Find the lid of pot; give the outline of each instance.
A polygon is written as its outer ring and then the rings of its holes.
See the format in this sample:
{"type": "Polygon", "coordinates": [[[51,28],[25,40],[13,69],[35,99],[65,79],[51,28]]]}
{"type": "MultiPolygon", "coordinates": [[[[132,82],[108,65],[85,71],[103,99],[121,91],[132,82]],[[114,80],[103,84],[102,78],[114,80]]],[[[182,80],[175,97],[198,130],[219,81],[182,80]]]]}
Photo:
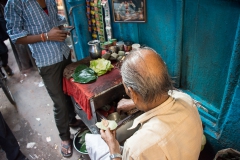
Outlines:
{"type": "Polygon", "coordinates": [[[119,41],[115,44],[118,46],[124,45],[124,42],[123,41],[119,41]]]}
{"type": "Polygon", "coordinates": [[[132,43],[132,48],[140,48],[140,44],[135,44],[137,43],[133,44],[132,43]]]}
{"type": "Polygon", "coordinates": [[[92,45],[99,44],[101,42],[98,40],[92,40],[88,42],[88,45],[92,45]]]}

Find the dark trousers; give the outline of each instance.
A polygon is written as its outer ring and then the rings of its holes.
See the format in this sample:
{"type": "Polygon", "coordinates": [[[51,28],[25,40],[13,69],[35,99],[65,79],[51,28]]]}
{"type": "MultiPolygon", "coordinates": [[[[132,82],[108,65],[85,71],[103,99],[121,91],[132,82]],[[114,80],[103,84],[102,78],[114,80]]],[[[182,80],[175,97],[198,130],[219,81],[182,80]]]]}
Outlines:
{"type": "Polygon", "coordinates": [[[4,54],[0,54],[0,59],[2,62],[2,66],[5,67],[7,66],[8,62],[8,53],[7,52],[4,54]]]}
{"type": "Polygon", "coordinates": [[[26,158],[22,153],[20,150],[20,148],[16,139],[13,134],[9,128],[2,115],[0,111],[0,145],[5,152],[6,152],[6,157],[7,155],[8,160],[24,160],[26,158]]]}
{"type": "Polygon", "coordinates": [[[2,66],[5,67],[7,66],[8,62],[8,49],[5,43],[0,41],[0,59],[2,63],[2,66]]]}
{"type": "Polygon", "coordinates": [[[75,116],[74,107],[69,96],[65,95],[63,91],[63,71],[66,66],[71,63],[70,55],[68,59],[63,58],[65,59],[63,61],[53,65],[39,68],[40,75],[42,76],[44,83],[49,94],[54,104],[54,110],[53,108],[56,125],[58,129],[60,138],[64,141],[65,140],[69,140],[70,138],[69,123],[74,123],[76,120],[75,116]]]}

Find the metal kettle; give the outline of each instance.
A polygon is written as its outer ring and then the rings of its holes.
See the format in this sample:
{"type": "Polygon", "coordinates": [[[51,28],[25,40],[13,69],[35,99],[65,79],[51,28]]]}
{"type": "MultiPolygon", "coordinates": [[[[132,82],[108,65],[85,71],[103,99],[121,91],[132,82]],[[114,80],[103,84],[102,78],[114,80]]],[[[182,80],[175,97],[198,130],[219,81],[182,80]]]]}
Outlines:
{"type": "Polygon", "coordinates": [[[101,51],[102,51],[100,47],[100,41],[98,40],[93,40],[88,42],[89,48],[89,52],[90,56],[92,59],[96,59],[101,57],[101,51]]]}

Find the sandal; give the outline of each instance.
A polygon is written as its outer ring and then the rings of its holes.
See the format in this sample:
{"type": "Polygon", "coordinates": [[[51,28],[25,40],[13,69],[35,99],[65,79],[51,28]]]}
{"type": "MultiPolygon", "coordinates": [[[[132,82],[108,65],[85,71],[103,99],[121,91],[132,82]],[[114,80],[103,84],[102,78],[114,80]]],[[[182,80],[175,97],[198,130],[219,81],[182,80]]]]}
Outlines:
{"type": "Polygon", "coordinates": [[[72,141],[70,141],[69,144],[62,144],[61,142],[61,152],[62,156],[68,158],[66,157],[71,157],[72,156],[72,151],[73,153],[72,148],[72,141]],[[71,152],[69,153],[68,154],[69,149],[71,152]]]}

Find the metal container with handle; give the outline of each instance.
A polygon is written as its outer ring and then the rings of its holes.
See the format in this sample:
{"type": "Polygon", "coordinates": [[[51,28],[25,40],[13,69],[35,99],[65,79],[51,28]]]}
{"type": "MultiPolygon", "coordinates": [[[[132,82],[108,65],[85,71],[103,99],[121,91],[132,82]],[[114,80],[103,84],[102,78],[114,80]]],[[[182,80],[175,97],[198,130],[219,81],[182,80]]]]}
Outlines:
{"type": "Polygon", "coordinates": [[[89,48],[89,52],[90,56],[92,59],[96,59],[101,57],[101,51],[102,51],[100,47],[100,41],[98,40],[93,40],[88,42],[89,48]]]}

